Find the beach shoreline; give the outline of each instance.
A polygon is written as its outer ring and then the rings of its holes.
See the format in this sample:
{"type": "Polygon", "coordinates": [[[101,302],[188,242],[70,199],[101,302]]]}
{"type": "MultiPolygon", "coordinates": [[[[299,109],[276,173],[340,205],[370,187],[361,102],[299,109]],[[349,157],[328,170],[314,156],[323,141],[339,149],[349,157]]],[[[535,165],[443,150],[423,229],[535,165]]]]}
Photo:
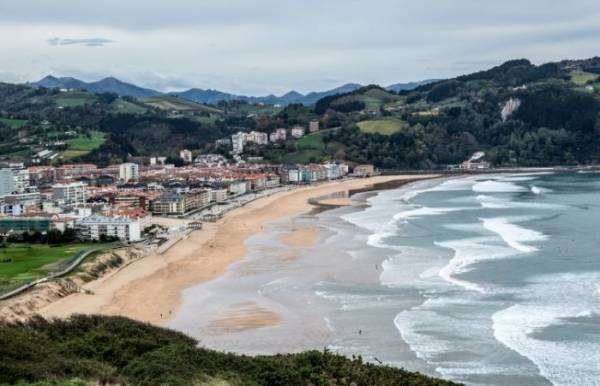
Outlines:
{"type": "Polygon", "coordinates": [[[419,180],[437,177],[437,175],[398,175],[330,182],[314,186],[302,187],[258,199],[228,213],[216,223],[206,223],[204,229],[195,231],[169,249],[164,255],[152,254],[110,275],[85,285],[85,293],[72,294],[48,305],[38,311],[40,315],[49,318],[65,318],[73,314],[88,314],[119,315],[164,327],[177,312],[182,302],[182,292],[188,288],[218,278],[226,272],[230,265],[244,258],[246,251],[245,241],[251,236],[262,232],[265,224],[284,218],[308,213],[316,207],[308,199],[342,191],[357,192],[381,188],[392,181],[396,181],[397,186],[419,180]]]}

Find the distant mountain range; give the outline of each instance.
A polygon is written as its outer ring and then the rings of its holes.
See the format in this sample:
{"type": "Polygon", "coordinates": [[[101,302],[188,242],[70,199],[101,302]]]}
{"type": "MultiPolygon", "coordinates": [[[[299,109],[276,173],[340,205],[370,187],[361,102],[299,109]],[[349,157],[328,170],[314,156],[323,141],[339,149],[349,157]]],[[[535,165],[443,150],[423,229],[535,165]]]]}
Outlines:
{"type": "Polygon", "coordinates": [[[28,84],[36,87],[53,88],[76,89],[85,90],[96,93],[104,93],[106,92],[115,93],[121,96],[129,96],[139,98],[150,97],[162,94],[155,90],[144,88],[128,83],[119,80],[113,77],[108,77],[96,82],[85,82],[72,77],[56,77],[49,75],[37,82],[28,84]]]}
{"type": "MultiPolygon", "coordinates": [[[[340,87],[320,92],[311,92],[305,95],[295,91],[291,91],[281,96],[270,95],[259,97],[238,95],[224,92],[218,90],[193,88],[185,91],[168,93],[197,103],[214,104],[223,101],[245,101],[249,103],[259,103],[288,105],[294,103],[309,105],[313,104],[324,97],[337,94],[342,94],[354,91],[363,86],[355,83],[349,83],[340,87]]],[[[85,82],[72,77],[56,77],[49,75],[39,81],[27,84],[36,87],[74,89],[85,90],[96,93],[102,93],[106,92],[115,93],[121,96],[129,96],[137,98],[145,98],[165,94],[155,90],[145,88],[110,77],[94,82],[85,82]]],[[[411,90],[421,85],[433,82],[436,80],[427,80],[418,82],[402,83],[392,85],[386,88],[393,91],[411,90]]]]}

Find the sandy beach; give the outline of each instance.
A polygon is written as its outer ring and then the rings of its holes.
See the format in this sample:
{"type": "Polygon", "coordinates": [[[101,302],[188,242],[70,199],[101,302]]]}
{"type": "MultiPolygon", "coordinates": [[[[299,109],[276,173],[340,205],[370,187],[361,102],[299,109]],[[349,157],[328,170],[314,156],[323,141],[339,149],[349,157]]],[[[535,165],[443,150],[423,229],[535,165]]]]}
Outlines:
{"type": "MultiPolygon", "coordinates": [[[[215,279],[224,273],[232,263],[244,258],[246,251],[245,240],[262,231],[265,224],[282,218],[294,216],[311,211],[315,207],[308,203],[308,199],[341,191],[363,189],[373,185],[397,181],[401,182],[436,177],[432,175],[404,175],[400,176],[385,176],[325,183],[320,185],[304,187],[259,199],[230,212],[216,223],[206,223],[203,229],[193,232],[162,255],[154,254],[139,260],[112,274],[84,286],[88,293],[72,294],[41,309],[39,313],[46,317],[67,317],[73,313],[119,315],[158,325],[165,325],[181,306],[181,291],[191,286],[215,279]]],[[[251,304],[240,304],[237,308],[223,315],[217,325],[228,329],[249,328],[277,323],[278,317],[251,304]]],[[[308,229],[299,229],[282,237],[282,242],[292,246],[309,245],[314,242],[317,236],[316,231],[308,229]]]]}

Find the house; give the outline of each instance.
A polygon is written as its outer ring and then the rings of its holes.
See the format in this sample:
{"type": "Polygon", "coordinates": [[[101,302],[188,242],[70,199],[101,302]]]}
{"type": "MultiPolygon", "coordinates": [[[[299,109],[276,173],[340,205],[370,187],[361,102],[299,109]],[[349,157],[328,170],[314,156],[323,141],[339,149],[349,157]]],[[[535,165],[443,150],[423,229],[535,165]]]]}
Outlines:
{"type": "Polygon", "coordinates": [[[191,151],[186,149],[184,149],[180,151],[180,157],[184,163],[192,163],[193,159],[193,156],[191,151]]]}
{"type": "Polygon", "coordinates": [[[369,177],[375,175],[374,166],[369,164],[364,164],[366,165],[359,165],[355,166],[353,172],[355,176],[362,177],[369,177]]]}
{"type": "Polygon", "coordinates": [[[269,136],[270,142],[278,142],[285,141],[287,137],[287,132],[285,128],[279,128],[272,132],[269,136]]]}
{"type": "Polygon", "coordinates": [[[300,126],[295,126],[291,129],[291,133],[292,137],[296,138],[300,138],[305,135],[305,131],[304,127],[300,126]]]}
{"type": "Polygon", "coordinates": [[[309,132],[312,133],[319,131],[319,125],[320,125],[318,120],[312,120],[314,121],[310,121],[309,126],[309,132]]]}

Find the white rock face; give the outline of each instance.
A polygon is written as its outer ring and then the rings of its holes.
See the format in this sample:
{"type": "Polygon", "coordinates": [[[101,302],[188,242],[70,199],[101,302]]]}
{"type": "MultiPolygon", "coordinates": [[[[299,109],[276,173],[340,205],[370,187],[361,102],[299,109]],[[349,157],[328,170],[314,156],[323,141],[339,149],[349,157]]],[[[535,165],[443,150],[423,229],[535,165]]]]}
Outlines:
{"type": "Polygon", "coordinates": [[[501,116],[503,121],[505,121],[520,107],[521,103],[521,101],[517,98],[510,98],[505,104],[501,112],[501,116]]]}

